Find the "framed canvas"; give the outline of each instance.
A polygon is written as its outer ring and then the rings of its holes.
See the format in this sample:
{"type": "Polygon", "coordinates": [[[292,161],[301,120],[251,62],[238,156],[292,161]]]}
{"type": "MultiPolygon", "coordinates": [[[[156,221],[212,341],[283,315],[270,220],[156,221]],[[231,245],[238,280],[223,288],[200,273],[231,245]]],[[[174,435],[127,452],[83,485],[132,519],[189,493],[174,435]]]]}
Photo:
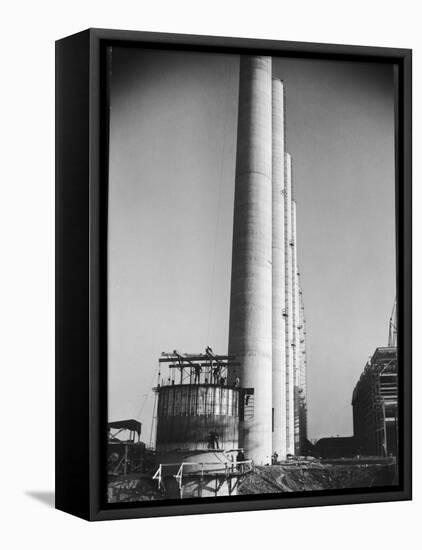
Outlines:
{"type": "Polygon", "coordinates": [[[89,520],[98,520],[401,500],[411,499],[411,50],[91,29],[56,42],[56,508],[89,520]]]}

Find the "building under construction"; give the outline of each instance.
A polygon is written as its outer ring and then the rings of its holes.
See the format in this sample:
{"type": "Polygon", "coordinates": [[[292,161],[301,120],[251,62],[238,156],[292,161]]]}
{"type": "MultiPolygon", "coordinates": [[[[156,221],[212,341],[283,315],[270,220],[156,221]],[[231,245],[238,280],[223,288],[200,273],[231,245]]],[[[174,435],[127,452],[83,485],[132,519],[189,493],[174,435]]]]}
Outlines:
{"type": "Polygon", "coordinates": [[[395,303],[390,320],[388,347],[381,347],[376,349],[373,355],[367,363],[361,376],[354,389],[352,400],[355,444],[359,454],[370,456],[397,456],[398,444],[398,370],[397,347],[397,326],[396,305],[395,303]]]}
{"type": "Polygon", "coordinates": [[[352,399],[354,435],[356,447],[360,455],[373,456],[397,456],[398,442],[398,372],[397,347],[385,347],[376,349],[373,355],[366,365],[364,370],[354,390],[352,399]]]}
{"type": "Polygon", "coordinates": [[[204,354],[181,354],[176,351],[172,353],[163,353],[160,359],[159,383],[156,388],[158,399],[157,409],[156,448],[158,453],[168,453],[172,451],[205,451],[209,449],[237,449],[239,441],[239,421],[244,421],[244,407],[240,407],[242,392],[239,381],[231,386],[227,386],[228,370],[239,368],[239,363],[229,356],[215,355],[209,347],[204,354]],[[166,367],[167,373],[163,373],[166,367]]]}
{"type": "Polygon", "coordinates": [[[243,449],[239,447],[239,433],[243,425],[249,421],[253,407],[253,398],[248,390],[240,387],[240,379],[236,373],[241,364],[231,356],[214,354],[208,346],[204,354],[181,354],[175,350],[171,353],[163,353],[159,359],[158,383],[155,389],[157,398],[156,417],[156,458],[158,467],[154,475],[159,487],[165,490],[168,495],[182,498],[193,497],[233,495],[237,493],[239,481],[251,471],[252,462],[245,457],[243,449]],[[233,371],[232,382],[228,382],[230,371],[233,371]]]}

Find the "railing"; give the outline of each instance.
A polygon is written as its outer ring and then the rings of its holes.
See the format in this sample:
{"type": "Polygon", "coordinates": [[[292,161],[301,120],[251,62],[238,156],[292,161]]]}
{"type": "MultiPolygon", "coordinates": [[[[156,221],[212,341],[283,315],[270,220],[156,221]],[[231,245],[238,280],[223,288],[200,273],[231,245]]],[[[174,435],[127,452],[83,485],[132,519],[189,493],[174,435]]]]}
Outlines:
{"type": "Polygon", "coordinates": [[[184,471],[183,471],[185,466],[200,466],[200,472],[189,472],[184,475],[195,474],[204,477],[204,475],[225,475],[227,478],[230,474],[239,475],[252,471],[253,465],[253,460],[244,460],[246,461],[229,462],[223,463],[221,462],[186,462],[182,463],[176,475],[174,476],[178,483],[180,491],[182,488],[184,471]],[[211,469],[207,466],[221,466],[216,469],[211,469]],[[224,471],[221,467],[224,464],[224,471]],[[203,468],[205,464],[206,468],[203,468]]]}
{"type": "Polygon", "coordinates": [[[163,487],[162,481],[163,473],[163,468],[179,466],[178,472],[172,476],[177,480],[177,482],[180,490],[182,488],[183,480],[183,476],[192,475],[199,475],[203,477],[206,475],[213,475],[215,476],[222,475],[227,477],[231,475],[239,476],[251,472],[253,469],[253,460],[244,460],[246,461],[226,462],[189,462],[160,464],[152,479],[157,480],[159,489],[163,487]],[[197,471],[184,473],[185,466],[197,466],[201,467],[197,471]],[[211,466],[217,466],[220,468],[208,468],[211,466]]]}

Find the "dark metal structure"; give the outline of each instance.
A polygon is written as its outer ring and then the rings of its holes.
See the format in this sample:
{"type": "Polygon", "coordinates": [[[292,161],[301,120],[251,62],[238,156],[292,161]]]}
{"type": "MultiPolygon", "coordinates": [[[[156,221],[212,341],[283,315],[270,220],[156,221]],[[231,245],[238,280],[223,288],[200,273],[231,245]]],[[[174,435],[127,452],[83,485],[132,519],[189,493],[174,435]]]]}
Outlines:
{"type": "Polygon", "coordinates": [[[141,423],[132,419],[127,420],[108,422],[107,466],[108,475],[114,476],[125,475],[137,472],[141,472],[144,470],[145,456],[145,444],[140,441],[141,427],[141,423]]]}
{"type": "Polygon", "coordinates": [[[172,353],[163,353],[159,360],[160,365],[159,382],[154,389],[158,397],[157,409],[156,448],[157,452],[167,452],[177,450],[199,451],[210,449],[233,449],[238,447],[240,400],[240,379],[235,376],[235,383],[227,386],[228,369],[235,369],[240,365],[232,356],[215,355],[209,347],[204,354],[181,354],[176,351],[172,353]],[[162,367],[167,367],[167,373],[162,372],[162,367]]]}
{"type": "Polygon", "coordinates": [[[398,448],[398,375],[397,347],[382,347],[376,349],[372,357],[368,362],[354,390],[352,399],[354,432],[358,454],[370,456],[397,456],[398,448]]]}
{"type": "Polygon", "coordinates": [[[125,431],[129,431],[129,440],[135,442],[135,434],[137,434],[138,443],[140,439],[142,425],[140,422],[133,419],[128,419],[130,420],[114,421],[108,423],[109,436],[109,440],[116,437],[120,432],[125,431]],[[117,433],[112,434],[112,430],[117,430],[117,433]]]}
{"type": "Polygon", "coordinates": [[[341,458],[351,458],[356,456],[357,453],[355,437],[325,437],[318,440],[315,445],[314,450],[314,454],[322,459],[341,458]]]}

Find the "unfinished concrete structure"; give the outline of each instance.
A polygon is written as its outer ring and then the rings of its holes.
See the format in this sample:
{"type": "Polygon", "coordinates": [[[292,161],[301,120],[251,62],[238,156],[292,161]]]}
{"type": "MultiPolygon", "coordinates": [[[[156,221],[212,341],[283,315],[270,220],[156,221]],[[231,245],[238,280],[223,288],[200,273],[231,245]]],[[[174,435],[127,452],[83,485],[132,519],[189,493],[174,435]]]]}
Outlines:
{"type": "Polygon", "coordinates": [[[234,385],[229,387],[226,383],[229,369],[237,369],[239,363],[229,356],[200,354],[180,354],[176,351],[172,353],[165,353],[159,358],[160,368],[158,383],[155,389],[158,400],[157,405],[156,452],[167,454],[174,451],[202,452],[211,449],[227,450],[238,448],[239,402],[240,388],[234,385]],[[217,439],[213,440],[213,433],[217,439]],[[166,375],[163,369],[167,369],[166,375]]]}
{"type": "Polygon", "coordinates": [[[157,398],[156,407],[156,470],[152,479],[157,481],[159,489],[164,489],[169,498],[183,498],[213,496],[229,496],[237,494],[237,488],[240,480],[252,470],[252,460],[246,460],[238,447],[238,432],[244,418],[248,416],[248,408],[245,404],[245,395],[249,390],[240,388],[239,381],[235,375],[233,384],[227,385],[230,371],[236,372],[240,364],[231,356],[215,354],[208,346],[204,354],[192,354],[180,353],[175,350],[170,353],[163,352],[160,357],[157,385],[154,389],[157,398]]]}
{"type": "Polygon", "coordinates": [[[300,453],[300,427],[306,425],[306,390],[301,389],[306,381],[305,369],[304,340],[301,330],[303,312],[297,260],[296,225],[296,208],[292,191],[292,159],[285,149],[284,86],[280,79],[272,78],[272,62],[270,57],[241,56],[240,67],[237,145],[229,341],[229,354],[237,358],[241,365],[239,371],[244,398],[252,409],[250,415],[241,420],[239,428],[239,445],[245,449],[246,455],[258,463],[269,463],[275,452],[281,460],[287,455],[300,453]]]}

